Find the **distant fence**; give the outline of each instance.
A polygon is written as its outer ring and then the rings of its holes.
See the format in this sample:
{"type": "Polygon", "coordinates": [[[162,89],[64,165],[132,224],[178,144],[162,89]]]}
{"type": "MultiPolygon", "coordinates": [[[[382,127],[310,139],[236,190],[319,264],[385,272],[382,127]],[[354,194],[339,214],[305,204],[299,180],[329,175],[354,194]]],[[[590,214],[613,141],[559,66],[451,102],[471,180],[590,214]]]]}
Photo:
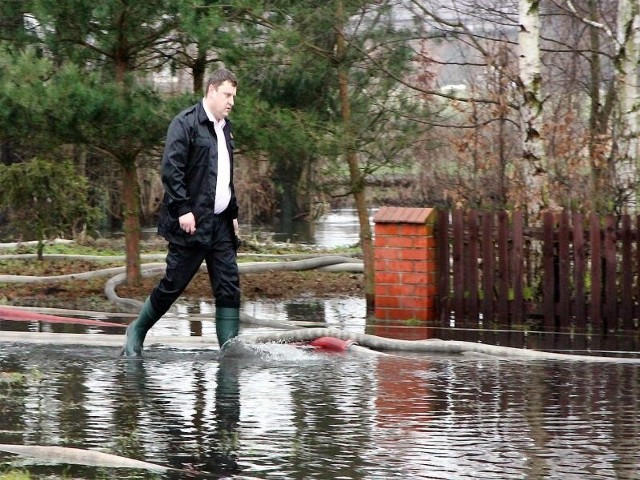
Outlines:
{"type": "Polygon", "coordinates": [[[638,330],[640,312],[640,217],[568,213],[544,213],[540,227],[528,227],[522,211],[489,213],[472,210],[438,211],[436,230],[438,285],[437,312],[443,325],[454,323],[456,327],[477,327],[480,319],[485,327],[491,322],[510,327],[535,322],[546,330],[565,330],[571,328],[583,331],[589,328],[599,332],[605,329],[638,330]]]}

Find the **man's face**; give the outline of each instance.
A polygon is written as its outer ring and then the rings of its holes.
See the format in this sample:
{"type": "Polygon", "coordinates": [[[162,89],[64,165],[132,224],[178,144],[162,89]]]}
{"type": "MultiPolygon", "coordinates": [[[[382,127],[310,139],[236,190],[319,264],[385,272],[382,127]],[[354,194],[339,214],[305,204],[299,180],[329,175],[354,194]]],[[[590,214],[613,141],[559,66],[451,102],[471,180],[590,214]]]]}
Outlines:
{"type": "Polygon", "coordinates": [[[234,100],[236,93],[236,87],[232,85],[229,81],[225,81],[215,89],[213,85],[209,85],[206,97],[207,107],[218,121],[222,120],[228,116],[234,104],[234,100]]]}

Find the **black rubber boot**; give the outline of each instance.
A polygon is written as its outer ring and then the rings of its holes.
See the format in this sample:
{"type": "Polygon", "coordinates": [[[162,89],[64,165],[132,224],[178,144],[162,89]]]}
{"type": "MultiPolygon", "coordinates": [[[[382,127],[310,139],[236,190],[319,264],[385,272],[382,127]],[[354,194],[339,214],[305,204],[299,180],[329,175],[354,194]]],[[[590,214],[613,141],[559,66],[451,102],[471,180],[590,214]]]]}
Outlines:
{"type": "Polygon", "coordinates": [[[142,357],[143,344],[148,330],[158,321],[161,316],[154,309],[149,298],[147,298],[137,318],[127,328],[125,342],[120,356],[133,358],[138,357],[142,357]]]}
{"type": "Polygon", "coordinates": [[[221,307],[216,307],[216,333],[220,349],[229,340],[237,336],[239,332],[239,308],[221,307]]]}

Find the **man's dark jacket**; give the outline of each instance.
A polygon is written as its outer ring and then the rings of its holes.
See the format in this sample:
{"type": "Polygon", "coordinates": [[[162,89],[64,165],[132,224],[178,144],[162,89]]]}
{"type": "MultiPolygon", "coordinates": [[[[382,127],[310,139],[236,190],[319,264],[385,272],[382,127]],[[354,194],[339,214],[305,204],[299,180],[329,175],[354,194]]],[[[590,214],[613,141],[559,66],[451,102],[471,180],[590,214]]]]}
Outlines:
{"type": "MultiPolygon", "coordinates": [[[[217,173],[217,139],[212,123],[208,118],[201,101],[178,114],[169,125],[162,162],[162,180],[165,192],[159,220],[158,233],[168,241],[177,245],[193,247],[210,247],[213,242],[213,223],[217,173]],[[192,235],[185,232],[180,228],[178,218],[189,212],[194,214],[196,221],[196,232],[192,235]]],[[[230,222],[237,217],[238,207],[233,182],[233,157],[234,143],[231,133],[231,125],[228,119],[223,129],[231,164],[231,200],[224,214],[225,219],[230,222]]]]}

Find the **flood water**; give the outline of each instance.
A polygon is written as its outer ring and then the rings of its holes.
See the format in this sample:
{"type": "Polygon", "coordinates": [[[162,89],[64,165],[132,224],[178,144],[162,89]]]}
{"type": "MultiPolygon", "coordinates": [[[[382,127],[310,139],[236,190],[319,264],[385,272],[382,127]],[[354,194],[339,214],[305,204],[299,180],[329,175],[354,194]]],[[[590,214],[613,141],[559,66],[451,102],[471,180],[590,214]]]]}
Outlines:
{"type": "MultiPolygon", "coordinates": [[[[509,480],[640,479],[640,364],[617,363],[614,357],[605,362],[496,359],[486,356],[419,354],[366,355],[355,352],[332,354],[312,352],[289,345],[239,345],[232,355],[219,358],[217,348],[149,347],[143,361],[122,361],[118,348],[0,342],[0,444],[68,446],[119,455],[173,468],[161,473],[139,469],[81,465],[60,458],[44,460],[0,452],[0,479],[7,470],[27,470],[33,479],[322,479],[466,479],[509,480]]],[[[295,322],[304,321],[358,333],[381,333],[367,322],[363,298],[301,299],[285,302],[244,302],[243,312],[261,319],[295,322]]],[[[637,336],[605,337],[448,329],[428,333],[437,337],[537,349],[605,355],[625,349],[625,357],[638,355],[637,336]]],[[[213,323],[203,317],[214,311],[212,303],[179,303],[177,313],[159,322],[149,335],[176,336],[200,335],[215,338],[213,323]]],[[[75,325],[0,321],[0,338],[4,330],[94,334],[122,333],[122,329],[75,325]]],[[[241,334],[266,330],[243,325],[241,334]]],[[[331,221],[336,228],[347,219],[331,221]]],[[[108,319],[125,323],[131,319],[108,319]]]]}
{"type": "MultiPolygon", "coordinates": [[[[359,223],[356,210],[349,207],[332,211],[314,221],[297,220],[286,225],[261,226],[241,225],[242,235],[264,237],[276,242],[287,242],[307,244],[312,244],[321,248],[331,248],[353,246],[359,242],[359,223]]],[[[371,220],[373,213],[378,209],[371,209],[370,215],[371,220]]]]}
{"type": "Polygon", "coordinates": [[[0,452],[0,467],[27,468],[34,478],[151,478],[174,479],[200,478],[321,479],[638,479],[640,475],[640,368],[633,364],[504,360],[458,356],[404,354],[381,356],[312,353],[287,345],[246,345],[242,356],[217,359],[216,350],[149,349],[144,361],[119,361],[116,348],[0,344],[0,371],[24,374],[23,381],[0,384],[0,443],[62,445],[113,453],[179,469],[163,473],[39,462],[0,452]]]}

